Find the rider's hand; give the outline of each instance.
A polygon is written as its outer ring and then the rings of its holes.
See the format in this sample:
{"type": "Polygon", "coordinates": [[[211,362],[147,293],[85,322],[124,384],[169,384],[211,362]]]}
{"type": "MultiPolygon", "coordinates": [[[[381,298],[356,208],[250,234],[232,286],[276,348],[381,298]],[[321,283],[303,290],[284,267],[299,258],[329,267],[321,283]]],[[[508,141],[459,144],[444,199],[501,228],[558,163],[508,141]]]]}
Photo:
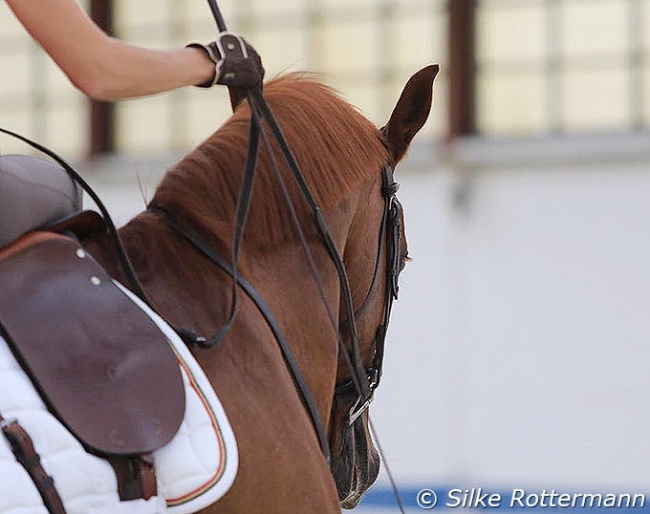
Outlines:
{"type": "Polygon", "coordinates": [[[260,57],[253,47],[242,38],[230,33],[222,33],[217,40],[206,44],[192,43],[187,47],[202,49],[215,64],[215,73],[213,78],[196,86],[206,88],[218,84],[234,87],[250,88],[261,84],[265,73],[260,57]]]}

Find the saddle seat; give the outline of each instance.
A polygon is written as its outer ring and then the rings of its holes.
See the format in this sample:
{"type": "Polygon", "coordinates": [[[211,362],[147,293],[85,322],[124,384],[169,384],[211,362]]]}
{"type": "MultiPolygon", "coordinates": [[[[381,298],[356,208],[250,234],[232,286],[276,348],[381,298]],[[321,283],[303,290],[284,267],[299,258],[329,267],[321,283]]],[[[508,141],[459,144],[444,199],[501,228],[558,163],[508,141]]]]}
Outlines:
{"type": "Polygon", "coordinates": [[[0,160],[0,247],[4,247],[22,235],[36,229],[59,222],[81,211],[82,201],[81,192],[62,167],[52,162],[26,155],[1,155],[0,160]]]}

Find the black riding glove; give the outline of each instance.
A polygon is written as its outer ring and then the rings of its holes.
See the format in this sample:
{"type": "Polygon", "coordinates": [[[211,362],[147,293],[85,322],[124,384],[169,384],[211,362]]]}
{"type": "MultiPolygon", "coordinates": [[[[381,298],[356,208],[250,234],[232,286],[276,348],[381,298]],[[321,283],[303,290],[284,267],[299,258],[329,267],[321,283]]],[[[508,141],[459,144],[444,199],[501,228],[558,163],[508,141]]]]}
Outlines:
{"type": "Polygon", "coordinates": [[[249,88],[261,85],[265,71],[262,65],[261,59],[255,49],[239,36],[226,32],[219,35],[218,39],[205,45],[197,43],[188,44],[187,47],[202,49],[215,64],[215,74],[213,78],[196,86],[206,88],[218,84],[233,87],[249,88]]]}

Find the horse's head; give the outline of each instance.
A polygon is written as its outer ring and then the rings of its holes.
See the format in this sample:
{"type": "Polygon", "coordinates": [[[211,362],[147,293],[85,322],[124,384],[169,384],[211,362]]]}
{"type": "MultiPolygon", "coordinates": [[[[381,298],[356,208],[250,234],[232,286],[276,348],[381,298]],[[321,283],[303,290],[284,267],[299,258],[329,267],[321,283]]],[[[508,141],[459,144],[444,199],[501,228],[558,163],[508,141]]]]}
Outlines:
{"type": "MultiPolygon", "coordinates": [[[[391,158],[384,169],[377,169],[375,175],[368,184],[368,192],[358,207],[345,245],[344,258],[352,292],[358,336],[360,357],[370,389],[369,395],[363,398],[353,380],[349,365],[342,354],[339,358],[337,385],[330,420],[331,466],[343,508],[355,508],[363,494],[375,480],[379,472],[380,462],[369,430],[368,405],[381,374],[384,341],[392,300],[397,297],[397,278],[407,259],[407,250],[401,207],[395,196],[397,186],[393,181],[392,170],[405,154],[410,142],[427,120],[431,106],[433,81],[438,71],[438,66],[429,66],[415,74],[408,82],[388,122],[381,132],[391,158]]],[[[346,313],[341,311],[342,333],[346,335],[348,326],[346,313]]]]}

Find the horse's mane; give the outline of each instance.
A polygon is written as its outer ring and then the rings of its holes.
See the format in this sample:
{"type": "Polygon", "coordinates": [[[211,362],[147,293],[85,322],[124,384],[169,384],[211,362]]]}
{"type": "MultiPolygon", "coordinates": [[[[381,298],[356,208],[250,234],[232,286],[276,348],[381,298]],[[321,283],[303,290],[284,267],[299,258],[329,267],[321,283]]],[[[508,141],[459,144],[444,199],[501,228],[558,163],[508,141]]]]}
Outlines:
{"type": "MultiPolygon", "coordinates": [[[[303,74],[288,74],[265,84],[265,96],[318,203],[325,212],[343,201],[346,195],[374,172],[379,177],[379,169],[390,159],[381,134],[374,125],[349,104],[337,96],[332,89],[303,74]]],[[[247,105],[241,105],[224,125],[167,173],[149,206],[161,208],[172,214],[178,214],[218,234],[232,225],[236,203],[240,188],[246,154],[250,112],[247,105]]],[[[284,197],[272,170],[268,153],[261,142],[257,173],[246,232],[259,242],[276,243],[292,238],[295,233],[284,197]]],[[[304,203],[274,144],[273,146],[282,174],[301,217],[305,217],[304,203]]]]}

